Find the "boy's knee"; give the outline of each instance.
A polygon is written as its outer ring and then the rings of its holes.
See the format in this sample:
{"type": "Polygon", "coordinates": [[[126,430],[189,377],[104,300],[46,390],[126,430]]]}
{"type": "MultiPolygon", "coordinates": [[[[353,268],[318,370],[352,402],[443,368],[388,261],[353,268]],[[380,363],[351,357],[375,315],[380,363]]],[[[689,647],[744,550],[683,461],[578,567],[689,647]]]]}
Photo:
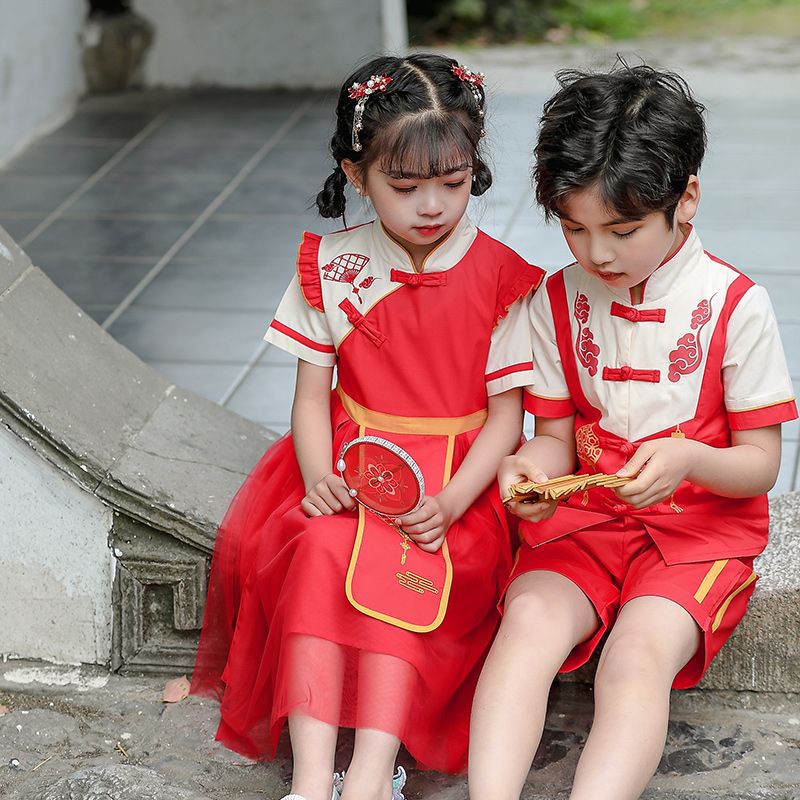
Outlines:
{"type": "Polygon", "coordinates": [[[507,599],[500,633],[510,636],[517,634],[540,638],[550,632],[562,638],[572,638],[571,632],[576,628],[574,620],[575,611],[566,604],[542,591],[528,590],[514,595],[507,599]]]}
{"type": "Polygon", "coordinates": [[[598,689],[615,687],[628,688],[645,685],[670,685],[674,676],[664,657],[663,650],[654,640],[651,634],[641,631],[627,631],[619,635],[611,637],[602,652],[595,679],[595,683],[598,689]]]}

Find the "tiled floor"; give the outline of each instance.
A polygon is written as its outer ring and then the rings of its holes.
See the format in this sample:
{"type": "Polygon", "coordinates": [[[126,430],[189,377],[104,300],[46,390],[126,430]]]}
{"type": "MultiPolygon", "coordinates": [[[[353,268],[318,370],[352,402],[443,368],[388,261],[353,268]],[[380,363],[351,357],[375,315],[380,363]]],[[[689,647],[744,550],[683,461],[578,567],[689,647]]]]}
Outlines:
{"type": "MultiPolygon", "coordinates": [[[[332,129],[332,97],[318,93],[153,92],[85,98],[74,117],[57,131],[33,144],[0,173],[0,223],[23,245],[35,263],[118,340],[173,381],[279,431],[287,429],[294,376],[294,360],[262,343],[261,337],[293,271],[296,245],[303,228],[322,233],[340,226],[320,219],[308,209],[329,168],[325,146],[332,129]]],[[[706,248],[738,264],[769,290],[778,316],[795,385],[800,388],[800,266],[796,258],[796,228],[800,213],[800,107],[760,98],[757,120],[729,99],[706,97],[715,133],[702,174],[704,197],[698,223],[706,248]]],[[[532,206],[529,182],[530,150],[543,95],[532,91],[523,94],[499,93],[493,99],[489,141],[496,183],[485,199],[475,201],[470,213],[485,230],[510,244],[532,261],[551,269],[566,263],[569,255],[558,230],[545,227],[532,206]]],[[[776,493],[799,487],[800,425],[785,425],[783,464],[776,493]]],[[[354,207],[348,221],[360,221],[368,210],[354,207]]]]}

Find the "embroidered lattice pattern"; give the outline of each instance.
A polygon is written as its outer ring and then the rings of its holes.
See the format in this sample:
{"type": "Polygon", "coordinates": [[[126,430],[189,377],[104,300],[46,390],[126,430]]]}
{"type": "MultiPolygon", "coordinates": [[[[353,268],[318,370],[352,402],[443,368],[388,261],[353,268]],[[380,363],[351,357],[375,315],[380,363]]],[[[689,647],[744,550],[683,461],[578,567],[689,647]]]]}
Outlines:
{"type": "Polygon", "coordinates": [[[323,277],[327,280],[338,282],[353,283],[360,272],[369,261],[368,257],[360,254],[352,253],[347,253],[339,256],[329,263],[322,267],[323,277]]]}
{"type": "Polygon", "coordinates": [[[360,289],[369,288],[375,280],[375,276],[368,276],[356,286],[356,280],[359,274],[369,261],[369,257],[359,253],[345,253],[337,257],[321,268],[323,279],[335,282],[351,284],[353,293],[358,297],[359,302],[364,302],[360,294],[360,289]]]}
{"type": "Polygon", "coordinates": [[[577,429],[575,436],[576,438],[576,447],[578,456],[583,462],[596,465],[603,451],[600,445],[599,439],[594,431],[593,424],[589,423],[577,429]]]}

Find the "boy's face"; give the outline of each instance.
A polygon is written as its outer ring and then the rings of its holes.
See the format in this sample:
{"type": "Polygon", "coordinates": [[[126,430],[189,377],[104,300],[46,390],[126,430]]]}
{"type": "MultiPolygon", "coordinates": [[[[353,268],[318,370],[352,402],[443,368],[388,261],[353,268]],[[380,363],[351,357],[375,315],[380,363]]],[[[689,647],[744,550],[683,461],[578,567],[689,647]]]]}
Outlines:
{"type": "MultiPolygon", "coordinates": [[[[663,211],[653,212],[640,219],[623,219],[604,206],[595,188],[589,188],[571,193],[563,204],[560,220],[565,239],[578,264],[592,276],[614,288],[625,290],[635,290],[667,259],[679,248],[686,234],[686,229],[681,227],[693,219],[699,200],[699,183],[696,176],[691,176],[687,189],[678,204],[672,229],[668,224],[663,211]]],[[[632,302],[640,302],[640,291],[632,291],[632,302]]]]}

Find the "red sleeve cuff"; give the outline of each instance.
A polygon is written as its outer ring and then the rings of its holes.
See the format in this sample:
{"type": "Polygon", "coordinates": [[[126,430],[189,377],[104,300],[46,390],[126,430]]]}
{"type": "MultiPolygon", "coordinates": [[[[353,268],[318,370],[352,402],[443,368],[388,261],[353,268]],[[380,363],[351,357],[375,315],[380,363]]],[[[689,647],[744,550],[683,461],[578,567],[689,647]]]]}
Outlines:
{"type": "Polygon", "coordinates": [[[533,369],[533,362],[525,362],[505,367],[485,375],[485,382],[488,383],[511,374],[519,372],[529,371],[533,369]]]}
{"type": "Polygon", "coordinates": [[[789,400],[760,408],[737,412],[728,410],[728,420],[731,430],[745,430],[761,428],[793,420],[798,417],[798,411],[794,400],[789,400]]]}
{"type": "Polygon", "coordinates": [[[331,354],[335,353],[335,349],[333,345],[323,344],[315,341],[307,337],[282,323],[277,320],[272,320],[270,327],[286,336],[309,348],[318,352],[331,354]]]}
{"type": "Polygon", "coordinates": [[[570,398],[555,399],[538,396],[526,391],[524,394],[524,409],[535,416],[554,418],[570,416],[576,414],[576,408],[573,402],[570,398]]]}

